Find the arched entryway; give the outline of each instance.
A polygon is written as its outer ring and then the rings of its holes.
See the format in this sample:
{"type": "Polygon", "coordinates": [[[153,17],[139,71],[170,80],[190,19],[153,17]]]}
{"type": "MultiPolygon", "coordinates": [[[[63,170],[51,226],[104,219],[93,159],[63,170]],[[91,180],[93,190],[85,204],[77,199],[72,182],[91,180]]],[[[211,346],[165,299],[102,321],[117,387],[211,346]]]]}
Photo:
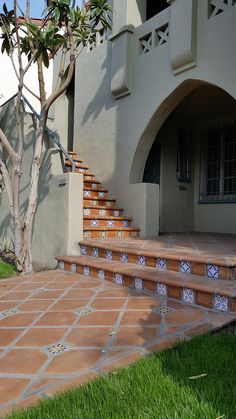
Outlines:
{"type": "MultiPolygon", "coordinates": [[[[147,153],[141,171],[142,181],[146,183],[156,183],[160,185],[160,206],[157,210],[157,215],[160,220],[160,232],[203,231],[209,231],[230,233],[236,231],[236,224],[233,220],[236,209],[236,102],[233,97],[218,87],[205,84],[195,88],[175,107],[153,137],[151,147],[147,153]]],[[[133,170],[142,162],[139,157],[139,162],[133,163],[133,170]]],[[[131,175],[138,177],[134,170],[131,175]]]]}

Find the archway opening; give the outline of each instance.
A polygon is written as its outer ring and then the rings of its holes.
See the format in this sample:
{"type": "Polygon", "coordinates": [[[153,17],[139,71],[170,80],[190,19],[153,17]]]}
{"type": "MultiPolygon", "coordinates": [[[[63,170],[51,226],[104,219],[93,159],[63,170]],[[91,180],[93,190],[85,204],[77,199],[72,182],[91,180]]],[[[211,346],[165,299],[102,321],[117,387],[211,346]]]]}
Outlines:
{"type": "Polygon", "coordinates": [[[236,101],[227,93],[216,86],[205,85],[195,89],[175,108],[157,133],[154,141],[146,159],[143,175],[143,182],[160,184],[160,206],[159,210],[161,232],[200,231],[231,232],[232,223],[227,214],[236,209],[236,101]]]}

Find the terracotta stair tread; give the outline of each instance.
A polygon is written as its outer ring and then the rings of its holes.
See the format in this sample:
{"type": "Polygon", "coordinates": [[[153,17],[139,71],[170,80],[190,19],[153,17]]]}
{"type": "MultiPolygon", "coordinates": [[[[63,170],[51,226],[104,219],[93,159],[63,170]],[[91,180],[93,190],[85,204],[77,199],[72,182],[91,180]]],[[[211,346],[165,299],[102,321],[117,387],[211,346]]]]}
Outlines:
{"type": "MultiPolygon", "coordinates": [[[[89,169],[89,168],[86,164],[82,162],[83,163],[78,163],[74,161],[75,162],[75,166],[76,168],[80,168],[89,169]]],[[[72,163],[68,161],[67,163],[66,161],[66,165],[68,166],[72,166],[72,163]]]]}
{"type": "Polygon", "coordinates": [[[234,298],[236,297],[236,285],[234,281],[203,279],[196,275],[187,275],[182,273],[160,270],[155,268],[139,266],[135,266],[131,263],[123,263],[116,261],[111,261],[99,258],[84,256],[72,257],[60,256],[55,259],[66,262],[73,263],[94,268],[101,269],[115,273],[119,273],[123,275],[128,275],[134,278],[140,278],[140,279],[173,286],[178,287],[191,289],[195,291],[200,291],[211,294],[219,294],[223,296],[234,298]]]}
{"type": "Polygon", "coordinates": [[[89,204],[85,206],[84,207],[84,208],[93,209],[110,209],[114,211],[121,211],[125,210],[123,208],[115,207],[111,207],[103,206],[89,204]]]}
{"type": "Polygon", "coordinates": [[[104,220],[121,221],[125,220],[130,221],[132,221],[132,219],[131,217],[127,217],[123,216],[122,217],[118,216],[109,216],[103,215],[105,216],[97,215],[99,216],[91,215],[84,215],[84,217],[83,218],[87,220],[95,220],[93,219],[100,220],[104,220]]]}
{"type": "Polygon", "coordinates": [[[106,227],[100,226],[102,227],[86,227],[85,226],[84,231],[140,231],[140,229],[131,227],[122,227],[124,226],[118,227],[106,227]]]}
{"type": "Polygon", "coordinates": [[[88,183],[101,185],[101,182],[100,182],[95,179],[91,180],[87,180],[84,182],[88,183]]]}
{"type": "Polygon", "coordinates": [[[91,201],[91,200],[94,201],[92,200],[96,201],[94,200],[99,201],[106,201],[115,202],[116,200],[115,198],[103,197],[95,197],[97,198],[89,197],[84,197],[84,201],[88,200],[91,201]]]}
{"type": "Polygon", "coordinates": [[[85,191],[85,190],[93,192],[101,192],[108,193],[108,190],[107,190],[103,188],[95,188],[84,186],[83,190],[85,191]]]}
{"type": "Polygon", "coordinates": [[[132,242],[132,248],[124,245],[117,245],[117,240],[115,239],[113,244],[111,239],[109,241],[105,239],[97,241],[93,240],[85,239],[79,243],[86,246],[87,246],[110,250],[117,252],[125,253],[140,256],[168,259],[170,260],[185,261],[207,264],[213,264],[230,268],[236,267],[236,259],[232,260],[223,258],[216,257],[209,255],[205,256],[194,253],[182,254],[173,250],[167,250],[159,249],[155,251],[151,251],[138,248],[136,249],[132,242]]]}

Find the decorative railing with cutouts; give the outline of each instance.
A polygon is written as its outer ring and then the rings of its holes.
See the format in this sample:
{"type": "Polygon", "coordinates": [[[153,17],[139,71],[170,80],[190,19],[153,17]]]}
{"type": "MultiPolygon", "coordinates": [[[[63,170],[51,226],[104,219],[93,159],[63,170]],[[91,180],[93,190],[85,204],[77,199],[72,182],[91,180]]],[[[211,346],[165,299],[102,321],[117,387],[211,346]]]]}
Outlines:
{"type": "Polygon", "coordinates": [[[236,4],[236,0],[208,0],[208,17],[209,19],[214,17],[222,13],[228,9],[236,4]]]}
{"type": "Polygon", "coordinates": [[[168,9],[155,16],[151,19],[143,24],[138,30],[139,34],[138,33],[139,53],[141,55],[146,54],[163,45],[167,43],[169,38],[169,11],[168,9]]]}

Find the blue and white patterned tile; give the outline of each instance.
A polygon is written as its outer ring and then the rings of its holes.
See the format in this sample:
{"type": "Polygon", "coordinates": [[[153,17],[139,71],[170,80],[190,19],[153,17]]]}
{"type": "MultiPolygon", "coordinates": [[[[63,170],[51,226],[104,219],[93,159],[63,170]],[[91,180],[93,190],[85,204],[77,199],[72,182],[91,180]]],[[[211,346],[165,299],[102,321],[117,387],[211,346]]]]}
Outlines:
{"type": "Polygon", "coordinates": [[[128,254],[126,253],[121,253],[120,257],[120,261],[123,263],[128,263],[128,254]]]}
{"type": "Polygon", "coordinates": [[[56,344],[52,346],[45,348],[46,353],[48,353],[50,355],[55,356],[67,351],[70,350],[70,347],[64,343],[59,342],[59,343],[56,344]]]}
{"type": "Polygon", "coordinates": [[[84,265],[83,272],[84,276],[89,276],[90,275],[90,271],[89,267],[85,266],[84,265]]]}
{"type": "Polygon", "coordinates": [[[103,192],[99,192],[98,194],[99,198],[101,198],[105,197],[105,193],[103,192]]]}
{"type": "Polygon", "coordinates": [[[222,296],[218,294],[219,295],[215,295],[214,300],[214,307],[215,309],[220,311],[227,312],[229,308],[229,306],[228,297],[224,296],[222,296]]]}
{"type": "Polygon", "coordinates": [[[191,272],[191,262],[187,261],[181,261],[180,264],[180,270],[183,274],[184,273],[190,274],[191,272]]]}
{"type": "Polygon", "coordinates": [[[82,245],[81,247],[80,245],[80,251],[81,255],[85,256],[86,254],[87,256],[87,247],[82,245]]]}
{"type": "Polygon", "coordinates": [[[89,208],[85,208],[83,211],[84,216],[86,216],[90,215],[90,209],[89,208]]]}
{"type": "Polygon", "coordinates": [[[72,263],[71,265],[71,269],[70,269],[72,273],[76,273],[77,272],[77,268],[76,264],[72,263]]]}
{"type": "Polygon", "coordinates": [[[116,283],[118,285],[122,285],[123,281],[123,276],[121,274],[117,273],[114,275],[114,283],[116,283]]]}
{"type": "Polygon", "coordinates": [[[127,220],[123,220],[122,222],[122,226],[126,228],[129,227],[129,221],[127,220]]]}
{"type": "Polygon", "coordinates": [[[99,256],[99,249],[97,248],[93,248],[92,253],[93,257],[94,257],[98,258],[99,256]]]}
{"type": "Polygon", "coordinates": [[[139,256],[138,256],[137,260],[137,264],[140,265],[145,266],[146,264],[146,257],[141,255],[139,256]]]}
{"type": "Polygon", "coordinates": [[[105,216],[106,214],[106,210],[102,209],[100,210],[99,211],[99,216],[105,216]]]}
{"type": "Polygon", "coordinates": [[[165,284],[157,283],[156,288],[156,293],[159,295],[163,296],[167,296],[167,286],[165,284]]]}
{"type": "Polygon", "coordinates": [[[207,267],[207,274],[208,278],[217,279],[219,278],[219,266],[211,264],[208,264],[207,267]]]}
{"type": "Polygon", "coordinates": [[[195,294],[194,290],[186,288],[183,288],[183,296],[182,294],[183,300],[184,302],[194,304],[195,302],[195,294]]]}
{"type": "Polygon", "coordinates": [[[60,270],[64,270],[65,268],[64,261],[59,261],[59,265],[58,265],[60,270]]]}
{"type": "Polygon", "coordinates": [[[0,312],[0,319],[4,319],[4,318],[12,316],[18,314],[20,311],[17,309],[14,308],[10,309],[0,312]]]}
{"type": "Polygon", "coordinates": [[[82,317],[87,315],[91,313],[96,311],[93,307],[89,306],[86,306],[82,307],[74,311],[77,316],[82,317]]]}
{"type": "Polygon", "coordinates": [[[90,197],[91,195],[91,191],[85,190],[84,193],[85,198],[86,197],[90,197]]]}
{"type": "Polygon", "coordinates": [[[114,225],[114,221],[112,220],[108,220],[107,223],[108,228],[109,227],[113,227],[114,225]]]}
{"type": "Polygon", "coordinates": [[[98,278],[102,281],[106,280],[105,279],[105,271],[101,269],[99,269],[98,274],[98,278]]]}
{"type": "Polygon", "coordinates": [[[99,221],[94,219],[92,221],[91,219],[91,223],[90,221],[92,227],[95,228],[99,226],[99,221]]]}
{"type": "Polygon", "coordinates": [[[143,288],[143,280],[139,278],[135,278],[134,281],[134,288],[137,290],[142,290],[143,288]]]}
{"type": "Polygon", "coordinates": [[[163,270],[167,269],[167,260],[163,258],[160,258],[160,256],[157,260],[156,264],[157,268],[163,270]]]}
{"type": "Polygon", "coordinates": [[[113,258],[113,254],[111,250],[106,250],[106,253],[105,258],[108,260],[112,260],[113,258]]]}
{"type": "Polygon", "coordinates": [[[119,217],[120,216],[120,212],[116,210],[114,212],[114,217],[119,217]]]}
{"type": "Polygon", "coordinates": [[[92,183],[92,187],[93,189],[97,189],[97,184],[96,183],[92,183]]]}

